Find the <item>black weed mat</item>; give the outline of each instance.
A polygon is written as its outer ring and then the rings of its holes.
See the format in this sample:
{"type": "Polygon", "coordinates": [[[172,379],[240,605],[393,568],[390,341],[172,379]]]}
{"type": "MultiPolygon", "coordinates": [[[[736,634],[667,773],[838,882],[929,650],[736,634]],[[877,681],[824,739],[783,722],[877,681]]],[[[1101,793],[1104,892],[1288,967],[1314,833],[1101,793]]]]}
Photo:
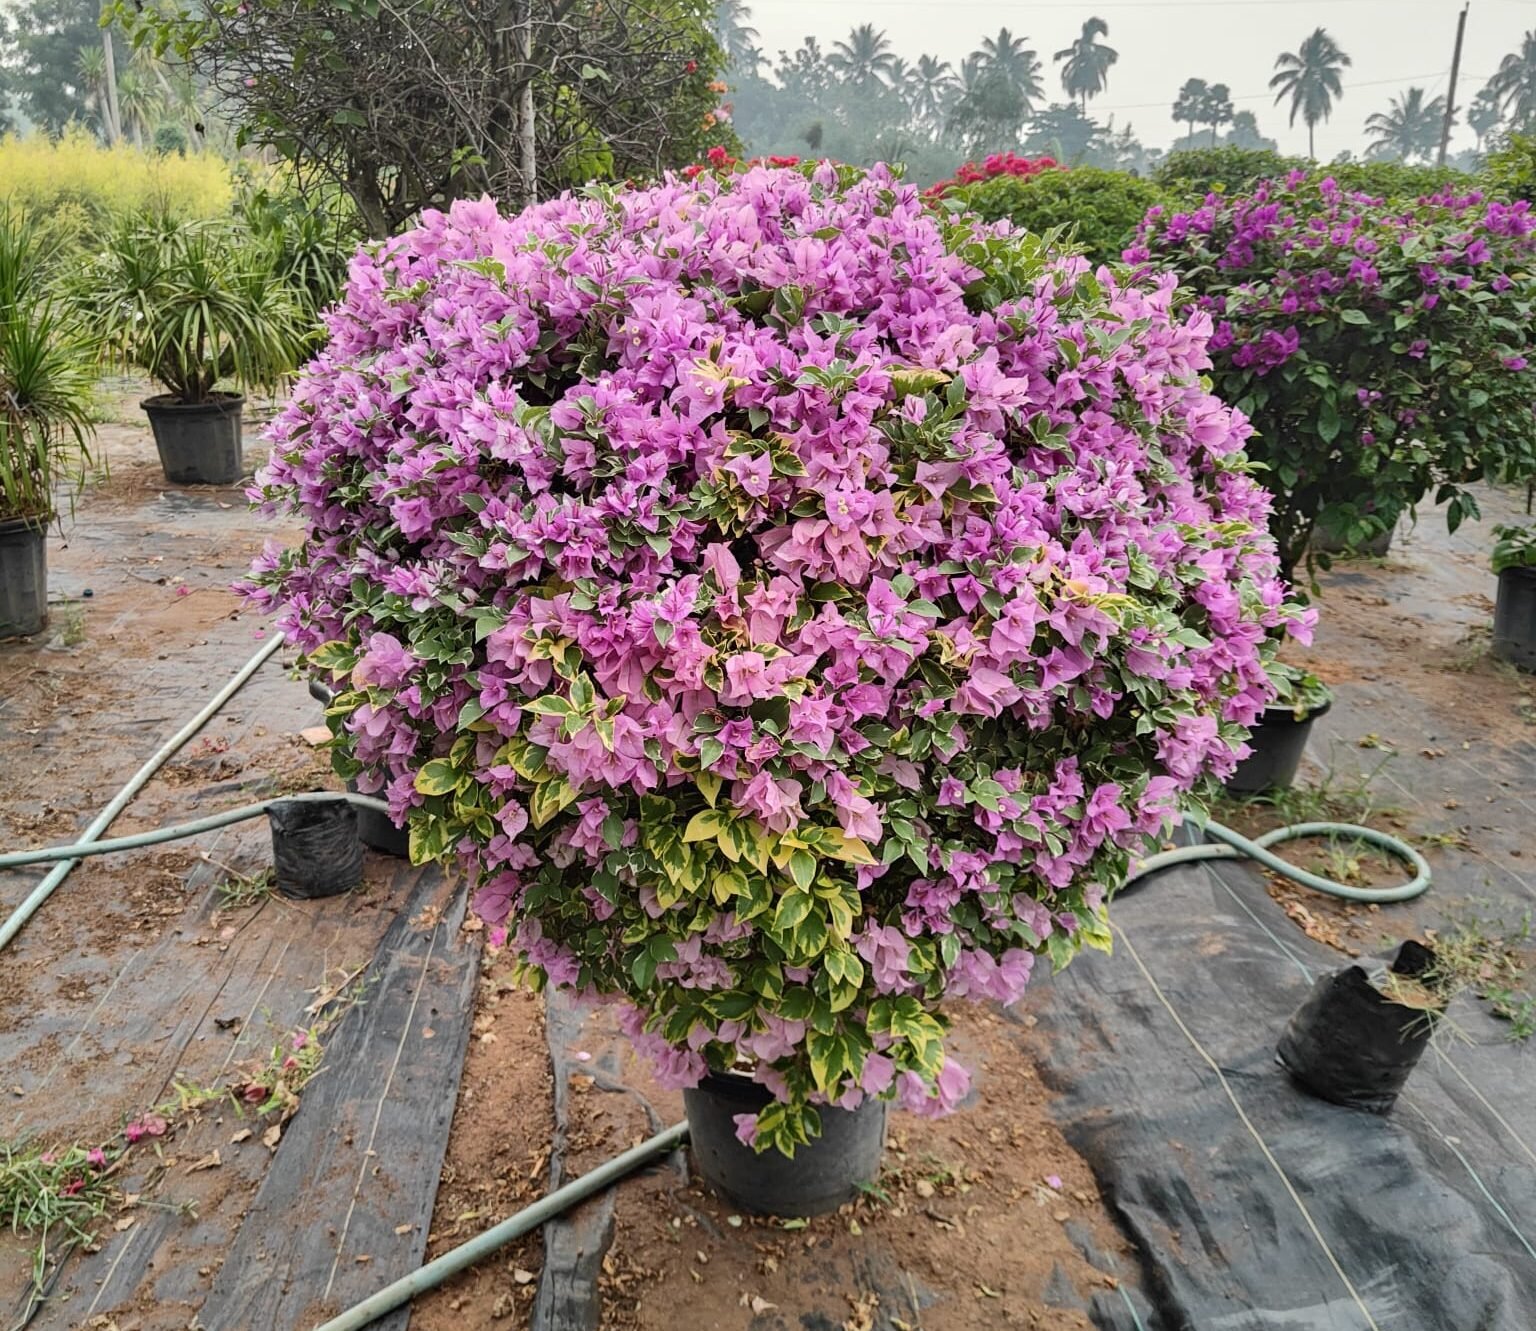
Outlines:
{"type": "Polygon", "coordinates": [[[1041,990],[1028,1009],[1038,1020],[1036,1048],[1067,1138],[1088,1160],[1144,1268],[1118,1301],[1099,1301],[1088,1313],[1105,1331],[1530,1331],[1536,1324],[1536,1050],[1516,1044],[1470,998],[1459,998],[1391,1116],[1338,1108],[1299,1091],[1274,1059],[1275,1040],[1317,977],[1349,962],[1299,933],[1246,866],[1225,865],[1176,868],[1149,880],[1115,902],[1115,954],[1082,957],[1041,990]]]}

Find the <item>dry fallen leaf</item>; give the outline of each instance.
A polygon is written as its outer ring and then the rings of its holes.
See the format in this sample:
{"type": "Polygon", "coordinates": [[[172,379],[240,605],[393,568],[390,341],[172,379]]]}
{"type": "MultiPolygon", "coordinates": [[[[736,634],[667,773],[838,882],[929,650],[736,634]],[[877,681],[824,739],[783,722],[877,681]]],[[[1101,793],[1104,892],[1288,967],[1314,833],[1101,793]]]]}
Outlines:
{"type": "Polygon", "coordinates": [[[187,1173],[199,1172],[219,1167],[222,1163],[219,1152],[216,1148],[209,1154],[188,1167],[187,1173]]]}
{"type": "Polygon", "coordinates": [[[262,1134],[262,1143],[274,1152],[282,1136],[282,1124],[274,1124],[262,1134]]]}
{"type": "Polygon", "coordinates": [[[753,1295],[750,1300],[749,1307],[754,1314],[758,1315],[777,1307],[777,1305],[759,1296],[753,1295]]]}
{"type": "Polygon", "coordinates": [[[123,1232],[132,1227],[136,1222],[136,1218],[132,1217],[123,1217],[114,1222],[114,1229],[118,1232],[123,1232]]]}
{"type": "Polygon", "coordinates": [[[536,1279],[536,1273],[522,1268],[516,1268],[513,1273],[513,1280],[519,1285],[525,1285],[530,1283],[536,1279]]]}
{"type": "Polygon", "coordinates": [[[411,1233],[415,1228],[414,1224],[405,1224],[395,1227],[394,1232],[397,1235],[403,1235],[411,1233]]]}
{"type": "Polygon", "coordinates": [[[316,726],[303,729],[299,733],[300,737],[312,746],[317,746],[329,742],[332,737],[329,727],[321,726],[316,726]]]}
{"type": "Polygon", "coordinates": [[[230,1144],[239,1144],[250,1139],[254,1135],[251,1129],[242,1129],[231,1137],[230,1144]]]}

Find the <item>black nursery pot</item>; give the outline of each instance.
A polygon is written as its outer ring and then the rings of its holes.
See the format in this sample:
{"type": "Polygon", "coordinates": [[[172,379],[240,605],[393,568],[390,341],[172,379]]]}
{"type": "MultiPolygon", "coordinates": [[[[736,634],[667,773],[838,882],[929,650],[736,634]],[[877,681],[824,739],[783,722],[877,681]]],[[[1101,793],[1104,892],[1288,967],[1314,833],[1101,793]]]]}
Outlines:
{"type": "MultiPolygon", "coordinates": [[[[377,852],[398,858],[409,858],[409,831],[395,825],[388,815],[373,809],[354,806],[356,808],[358,835],[363,845],[377,852]]],[[[359,793],[356,780],[349,780],[346,787],[353,793],[359,793]]]]}
{"type": "Polygon", "coordinates": [[[363,847],[359,838],[357,809],[343,798],[313,801],[277,801],[268,807],[272,836],[276,888],[285,896],[303,899],[330,897],[350,891],[361,883],[363,871],[363,847]]]}
{"type": "Polygon", "coordinates": [[[1315,719],[1326,714],[1332,704],[1328,702],[1305,713],[1299,720],[1293,707],[1268,706],[1251,729],[1249,756],[1241,761],[1225,785],[1227,794],[1243,796],[1254,795],[1291,786],[1295,779],[1315,719]]]}
{"type": "Polygon", "coordinates": [[[822,1134],[787,1158],[772,1147],[760,1154],[736,1138],[735,1115],[757,1113],[774,1100],[767,1088],[742,1075],[708,1073],[699,1086],[683,1092],[694,1160],[705,1180],[723,1197],[753,1214],[795,1217],[827,1213],[856,1198],[862,1185],[873,1182],[878,1175],[884,1145],[887,1107],[885,1101],[867,1100],[854,1111],[819,1105],[822,1134]]]}
{"type": "Polygon", "coordinates": [[[243,473],[241,416],[244,400],[239,394],[217,394],[207,403],[187,404],[165,394],[145,399],[140,404],[147,414],[167,480],[174,484],[201,484],[228,485],[239,481],[243,473]]]}
{"type": "MultiPolygon", "coordinates": [[[[1397,1002],[1376,988],[1360,966],[1352,966],[1319,978],[1308,998],[1292,1017],[1278,1044],[1277,1059],[1297,1083],[1313,1094],[1332,1103],[1376,1113],[1389,1112],[1427,1045],[1444,1005],[1425,1007],[1397,1002]]],[[[1410,939],[1402,945],[1389,970],[1408,979],[1423,979],[1434,970],[1434,951],[1410,939]]]]}
{"type": "Polygon", "coordinates": [[[46,564],[47,526],[37,519],[15,518],[0,522],[0,639],[40,633],[47,623],[47,573],[46,564]]]}
{"type": "Polygon", "coordinates": [[[1498,576],[1498,586],[1494,620],[1492,649],[1494,654],[1527,672],[1536,672],[1536,568],[1516,567],[1502,570],[1498,576]]]}

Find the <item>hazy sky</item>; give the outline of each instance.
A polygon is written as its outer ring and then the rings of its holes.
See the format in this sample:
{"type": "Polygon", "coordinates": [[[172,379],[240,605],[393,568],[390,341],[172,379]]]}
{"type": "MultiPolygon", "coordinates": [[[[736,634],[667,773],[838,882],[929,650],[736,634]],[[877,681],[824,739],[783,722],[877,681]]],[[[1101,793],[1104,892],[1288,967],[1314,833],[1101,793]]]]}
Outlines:
{"type": "MultiPolygon", "coordinates": [[[[1116,128],[1129,122],[1147,145],[1165,145],[1184,129],[1174,126],[1170,112],[1178,87],[1190,76],[1230,85],[1236,109],[1255,111],[1261,129],[1286,151],[1305,152],[1305,125],[1286,126],[1287,108],[1273,105],[1273,94],[1266,91],[1277,53],[1295,49],[1312,29],[1322,24],[1354,61],[1331,121],[1317,127],[1317,155],[1324,161],[1343,149],[1362,150],[1364,119],[1410,85],[1422,85],[1431,97],[1446,90],[1460,0],[1116,0],[1008,2],[1003,0],[748,0],[763,49],[771,59],[813,34],[827,50],[853,26],[867,21],[886,31],[897,53],[910,61],[927,52],[956,63],[1002,25],[1026,36],[1046,67],[1048,92],[1060,101],[1059,71],[1049,58],[1077,35],[1084,20],[1097,14],[1109,24],[1108,43],[1121,53],[1107,91],[1089,105],[1091,114],[1104,121],[1112,112],[1116,128]]],[[[1474,0],[1469,14],[1457,99],[1462,110],[1506,54],[1518,47],[1522,32],[1536,28],[1536,0],[1474,0]]],[[[1472,135],[1459,122],[1452,147],[1472,144],[1472,135]]]]}

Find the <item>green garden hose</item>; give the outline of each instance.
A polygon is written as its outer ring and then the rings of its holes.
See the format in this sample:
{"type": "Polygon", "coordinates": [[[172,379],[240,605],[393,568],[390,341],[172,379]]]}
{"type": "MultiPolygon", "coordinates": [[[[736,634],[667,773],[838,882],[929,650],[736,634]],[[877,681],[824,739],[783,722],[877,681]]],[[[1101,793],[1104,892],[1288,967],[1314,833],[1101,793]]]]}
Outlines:
{"type": "Polygon", "coordinates": [[[1216,844],[1191,845],[1156,854],[1134,865],[1127,886],[1151,874],[1179,864],[1212,860],[1250,859],[1288,879],[1323,894],[1363,903],[1394,903],[1416,898],[1430,887],[1431,869],[1420,853],[1400,839],[1368,827],[1344,823],[1316,822],[1287,825],[1250,839],[1215,821],[1200,821],[1186,815],[1185,826],[1216,838],[1216,844]],[[1414,878],[1404,885],[1382,889],[1353,887],[1303,870],[1272,853],[1268,848],[1282,842],[1310,837],[1342,838],[1371,844],[1414,869],[1414,878]]]}

